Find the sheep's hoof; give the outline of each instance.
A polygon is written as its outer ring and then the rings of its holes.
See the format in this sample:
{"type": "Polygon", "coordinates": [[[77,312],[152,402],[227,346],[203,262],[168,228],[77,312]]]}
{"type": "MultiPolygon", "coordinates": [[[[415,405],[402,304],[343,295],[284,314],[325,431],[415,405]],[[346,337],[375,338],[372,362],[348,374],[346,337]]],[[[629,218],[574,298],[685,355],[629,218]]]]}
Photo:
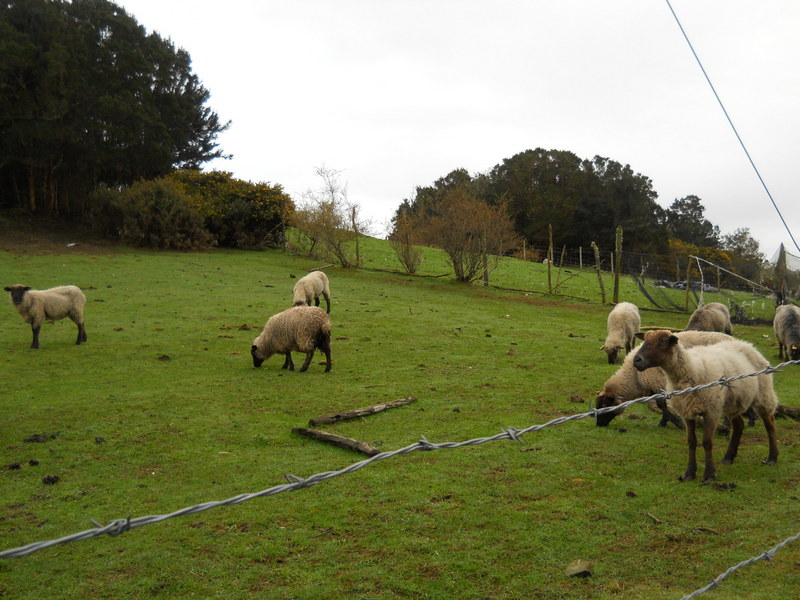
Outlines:
{"type": "Polygon", "coordinates": [[[732,458],[723,458],[722,463],[725,464],[732,464],[734,463],[734,459],[732,458]]]}
{"type": "Polygon", "coordinates": [[[692,481],[695,479],[695,475],[686,473],[678,477],[679,482],[680,481],[692,481]]]}
{"type": "Polygon", "coordinates": [[[777,463],[777,459],[771,458],[767,458],[762,461],[762,464],[767,465],[772,465],[777,463]]]}

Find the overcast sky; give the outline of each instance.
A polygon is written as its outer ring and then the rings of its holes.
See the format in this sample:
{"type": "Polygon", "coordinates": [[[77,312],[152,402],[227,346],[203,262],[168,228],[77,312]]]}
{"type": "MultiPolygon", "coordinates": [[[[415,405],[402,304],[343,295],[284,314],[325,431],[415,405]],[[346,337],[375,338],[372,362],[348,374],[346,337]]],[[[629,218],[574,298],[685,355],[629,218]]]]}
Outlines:
{"type": "MultiPolygon", "coordinates": [[[[340,170],[351,201],[358,203],[380,236],[402,200],[456,168],[482,173],[523,150],[537,148],[571,151],[581,158],[608,157],[650,178],[663,208],[692,193],[702,199],[707,218],[726,234],[747,226],[769,259],[782,241],[790,252],[798,253],[709,87],[665,0],[131,0],[117,0],[142,25],[190,52],[194,71],[212,95],[208,105],[232,125],[218,140],[232,160],[212,162],[205,167],[231,171],[236,178],[279,184],[294,197],[320,184],[315,167],[340,170]]],[[[800,243],[800,204],[796,196],[800,136],[800,3],[795,0],[670,0],[673,7],[795,239],[800,243]]]]}

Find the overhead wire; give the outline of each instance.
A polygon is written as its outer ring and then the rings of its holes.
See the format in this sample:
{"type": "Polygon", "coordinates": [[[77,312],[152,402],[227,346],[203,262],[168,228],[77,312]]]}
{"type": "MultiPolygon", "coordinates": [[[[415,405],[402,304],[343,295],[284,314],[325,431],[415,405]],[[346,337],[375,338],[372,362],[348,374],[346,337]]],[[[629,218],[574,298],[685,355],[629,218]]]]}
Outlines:
{"type": "Polygon", "coordinates": [[[794,237],[785,219],[754,162],[731,118],[714,86],[690,40],[671,4],[669,0],[665,0],[679,28],[691,51],[725,116],[745,154],[750,164],[759,180],[795,247],[800,252],[800,246],[794,237]]]}

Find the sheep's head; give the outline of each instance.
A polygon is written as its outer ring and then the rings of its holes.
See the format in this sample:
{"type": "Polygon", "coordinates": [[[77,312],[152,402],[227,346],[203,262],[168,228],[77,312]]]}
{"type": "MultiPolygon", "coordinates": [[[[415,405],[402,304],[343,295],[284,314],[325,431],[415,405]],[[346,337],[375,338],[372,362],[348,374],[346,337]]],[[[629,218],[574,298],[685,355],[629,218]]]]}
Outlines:
{"type": "Polygon", "coordinates": [[[258,368],[264,362],[265,358],[261,356],[257,345],[251,345],[251,354],[253,361],[254,367],[258,368]]]}
{"type": "Polygon", "coordinates": [[[618,354],[622,347],[620,346],[613,347],[609,347],[604,345],[601,349],[608,354],[608,364],[614,364],[617,362],[618,354]]]}
{"type": "Polygon", "coordinates": [[[640,372],[652,367],[657,367],[663,365],[668,361],[672,354],[674,347],[679,341],[677,337],[670,332],[665,330],[634,334],[636,338],[644,341],[633,360],[634,367],[640,372]]]}
{"type": "Polygon", "coordinates": [[[18,305],[22,303],[26,292],[33,288],[19,284],[15,284],[14,286],[10,287],[4,287],[4,290],[10,293],[11,300],[14,305],[18,305]]]}
{"type": "MultiPolygon", "coordinates": [[[[619,405],[621,401],[612,393],[606,390],[602,390],[598,395],[596,403],[596,408],[599,409],[619,405]]],[[[610,411],[596,415],[596,426],[607,426],[614,418],[622,413],[623,409],[610,411]]]]}
{"type": "Polygon", "coordinates": [[[791,360],[800,360],[800,349],[797,345],[793,344],[789,349],[789,355],[791,360]]]}

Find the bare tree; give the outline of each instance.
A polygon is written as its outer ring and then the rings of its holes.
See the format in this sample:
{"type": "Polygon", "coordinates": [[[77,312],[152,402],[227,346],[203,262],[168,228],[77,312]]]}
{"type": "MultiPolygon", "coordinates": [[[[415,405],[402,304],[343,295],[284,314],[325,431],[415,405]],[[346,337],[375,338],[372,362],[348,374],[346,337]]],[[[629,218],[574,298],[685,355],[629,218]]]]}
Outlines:
{"type": "Polygon", "coordinates": [[[312,255],[321,254],[338,262],[343,268],[357,268],[362,262],[359,250],[358,238],[368,232],[369,223],[359,216],[359,205],[349,202],[347,195],[347,185],[341,183],[339,177],[342,172],[324,167],[317,167],[315,171],[322,181],[322,186],[318,189],[305,192],[295,216],[295,225],[308,239],[310,244],[309,251],[312,255]]]}
{"type": "Polygon", "coordinates": [[[422,250],[415,244],[419,243],[418,237],[414,221],[408,213],[403,213],[395,219],[393,231],[389,239],[390,244],[404,269],[411,274],[415,274],[422,261],[422,250]]]}
{"type": "Polygon", "coordinates": [[[488,275],[497,265],[501,256],[521,243],[505,208],[501,206],[492,206],[477,198],[463,185],[445,192],[443,199],[437,206],[432,215],[419,224],[419,235],[426,244],[441,248],[446,254],[458,281],[470,283],[483,276],[485,285],[488,285],[488,275]]]}

